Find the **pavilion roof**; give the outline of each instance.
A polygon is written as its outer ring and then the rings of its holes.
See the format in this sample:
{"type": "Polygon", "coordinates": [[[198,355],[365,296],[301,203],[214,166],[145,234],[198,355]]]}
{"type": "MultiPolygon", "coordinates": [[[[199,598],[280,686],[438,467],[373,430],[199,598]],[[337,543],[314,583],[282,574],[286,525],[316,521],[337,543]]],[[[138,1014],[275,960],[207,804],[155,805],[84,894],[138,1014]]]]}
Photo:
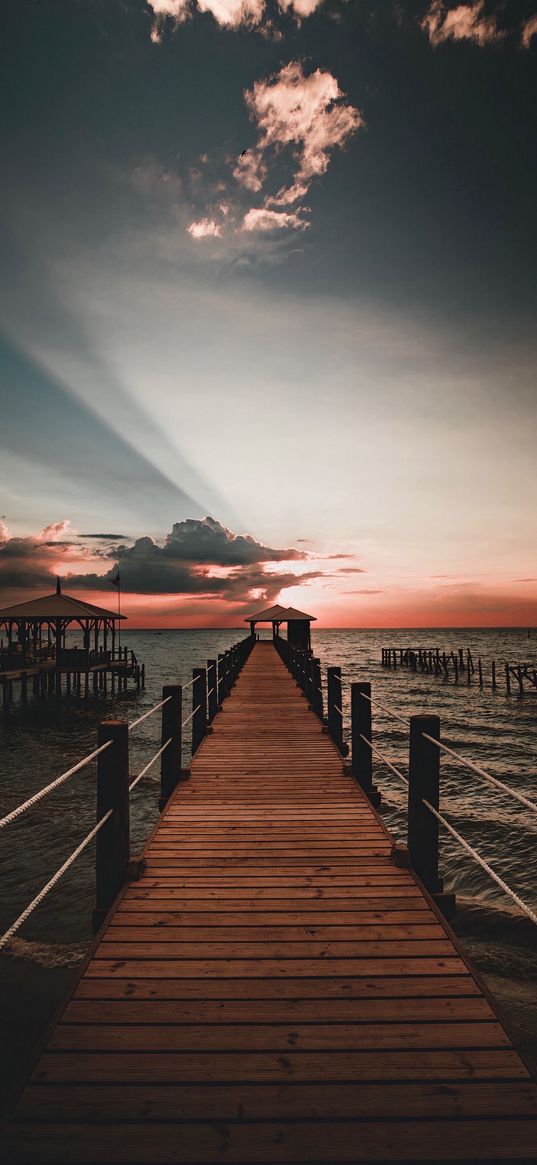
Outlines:
{"type": "Polygon", "coordinates": [[[95,618],[118,619],[125,619],[125,616],[63,594],[54,593],[50,595],[16,604],[6,608],[0,609],[0,621],[13,620],[27,620],[34,619],[38,620],[57,619],[91,619],[95,618]]]}
{"type": "Polygon", "coordinates": [[[286,608],[278,604],[246,617],[245,622],[269,622],[312,621],[316,621],[316,617],[309,615],[291,607],[286,608]]]}

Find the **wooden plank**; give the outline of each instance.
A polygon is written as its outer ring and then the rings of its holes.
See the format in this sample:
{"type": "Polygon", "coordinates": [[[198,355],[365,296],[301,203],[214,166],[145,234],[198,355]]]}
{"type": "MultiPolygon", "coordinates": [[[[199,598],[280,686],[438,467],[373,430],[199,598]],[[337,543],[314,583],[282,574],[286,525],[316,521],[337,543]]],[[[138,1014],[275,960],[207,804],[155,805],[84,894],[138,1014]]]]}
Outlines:
{"type": "Polygon", "coordinates": [[[74,1161],[81,1165],[113,1160],[128,1165],[199,1165],[224,1159],[234,1165],[280,1165],[284,1162],[364,1162],[394,1160],[414,1163],[427,1143],[428,1161],[468,1160],[465,1144],[471,1143],[472,1160],[492,1161],[520,1159],[534,1162],[537,1125],[534,1120],[512,1119],[503,1122],[484,1119],[463,1123],[449,1121],[314,1122],[236,1123],[222,1126],[211,1123],[195,1124],[106,1123],[100,1124],[34,1124],[18,1129],[14,1141],[15,1154],[10,1159],[19,1163],[41,1160],[50,1163],[74,1161]]]}
{"type": "Polygon", "coordinates": [[[375,1021],[389,1022],[466,1021],[491,1020],[494,1016],[489,1004],[482,996],[464,998],[366,998],[322,998],[322,1009],[319,998],[247,999],[142,1000],[131,998],[109,1001],[86,999],[75,999],[69,1003],[62,1017],[62,1023],[110,1024],[235,1023],[296,1022],[303,1019],[310,1023],[325,1023],[346,1021],[371,1023],[375,1021]]]}
{"type": "Polygon", "coordinates": [[[274,1052],[183,1052],[109,1052],[105,1053],[45,1052],[31,1078],[33,1082],[92,1082],[109,1083],[194,1081],[213,1082],[236,1080],[251,1082],[266,1080],[366,1080],[373,1081],[396,1080],[448,1081],[455,1080],[529,1080],[529,1075],[516,1052],[508,1048],[500,1050],[482,1050],[344,1051],[274,1052]]]}
{"type": "Polygon", "coordinates": [[[85,975],[75,989],[74,998],[95,999],[149,999],[153,1000],[200,999],[271,999],[284,1000],[290,998],[317,999],[321,1006],[328,999],[427,998],[440,998],[447,995],[454,998],[481,997],[480,990],[470,974],[368,977],[324,976],[325,967],[321,966],[322,975],[297,978],[290,974],[283,977],[272,977],[183,978],[122,975],[120,971],[113,975],[96,977],[90,973],[85,975]]]}
{"type": "Polygon", "coordinates": [[[216,1120],[258,1120],[277,1116],[278,1120],[301,1119],[377,1119],[399,1117],[451,1117],[492,1115],[498,1117],[535,1115],[537,1107],[537,1084],[505,1082],[500,1089],[496,1084],[477,1082],[470,1087],[454,1082],[447,1086],[422,1082],[415,1084],[385,1082],[380,1089],[377,1084],[318,1083],[300,1084],[226,1084],[221,1081],[217,1087],[202,1084],[160,1085],[149,1083],[102,1088],[89,1084],[80,1085],[42,1084],[29,1086],[17,1109],[17,1117],[29,1116],[34,1120],[58,1120],[67,1111],[71,1120],[86,1121],[100,1120],[183,1121],[203,1120],[209,1110],[216,1120]]]}
{"type": "Polygon", "coordinates": [[[384,975],[389,976],[466,975],[466,967],[463,961],[457,957],[406,959],[396,956],[383,958],[351,959],[292,959],[258,958],[254,960],[224,958],[207,960],[197,959],[153,959],[103,958],[99,947],[97,954],[86,971],[88,977],[112,977],[116,975],[132,978],[179,978],[183,977],[216,978],[299,977],[310,977],[322,971],[322,975],[375,977],[384,975]]]}
{"type": "Polygon", "coordinates": [[[284,1023],[265,1024],[259,1021],[249,1024],[187,1024],[137,1025],[131,1022],[124,1025],[58,1024],[51,1038],[48,1049],[63,1051],[145,1051],[150,1053],[160,1051],[260,1051],[283,1050],[325,1051],[397,1049],[474,1049],[510,1047],[510,1041],[499,1023],[492,1021],[473,1023],[448,1021],[424,1024],[412,1022],[315,1024],[296,1024],[291,1028],[284,1023]]]}

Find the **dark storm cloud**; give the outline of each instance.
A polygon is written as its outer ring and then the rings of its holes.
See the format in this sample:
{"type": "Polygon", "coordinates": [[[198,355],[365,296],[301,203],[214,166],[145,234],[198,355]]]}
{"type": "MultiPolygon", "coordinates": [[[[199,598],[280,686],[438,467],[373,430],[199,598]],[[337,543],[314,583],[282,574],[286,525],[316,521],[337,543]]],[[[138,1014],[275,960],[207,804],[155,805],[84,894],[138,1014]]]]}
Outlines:
{"type": "MultiPolygon", "coordinates": [[[[123,592],[149,595],[170,594],[188,594],[196,596],[212,596],[238,603],[251,602],[250,593],[254,592],[258,601],[267,603],[275,600],[284,587],[298,585],[323,576],[323,571],[307,571],[298,576],[290,571],[265,569],[279,562],[304,560],[308,555],[294,548],[282,549],[267,547],[249,535],[237,535],[212,518],[208,517],[202,520],[190,519],[175,524],[162,545],[147,536],[137,539],[132,546],[125,545],[97,552],[86,550],[76,543],[42,537],[10,537],[8,531],[2,528],[0,542],[0,591],[26,590],[50,592],[53,588],[55,571],[60,555],[66,557],[63,573],[65,590],[92,591],[106,589],[119,570],[123,592]],[[68,571],[70,557],[77,566],[85,553],[89,564],[99,556],[111,563],[108,573],[68,571]]],[[[65,523],[56,523],[42,531],[45,536],[51,528],[62,532],[65,523]]]]}
{"type": "Polygon", "coordinates": [[[82,533],[77,537],[81,538],[117,541],[125,540],[126,535],[122,534],[106,533],[82,533]]]}

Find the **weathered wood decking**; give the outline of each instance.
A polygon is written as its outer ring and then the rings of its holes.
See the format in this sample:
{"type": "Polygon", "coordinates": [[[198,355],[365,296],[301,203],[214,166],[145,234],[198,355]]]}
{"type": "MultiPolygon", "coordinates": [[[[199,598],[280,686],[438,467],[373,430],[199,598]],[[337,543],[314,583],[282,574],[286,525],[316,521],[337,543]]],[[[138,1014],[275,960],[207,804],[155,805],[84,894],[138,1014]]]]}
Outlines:
{"type": "Polygon", "coordinates": [[[128,890],[109,923],[22,1096],[8,1132],[8,1160],[19,1162],[228,1163],[491,1161],[532,1160],[537,1152],[537,1087],[440,919],[411,874],[390,864],[390,840],[271,645],[257,644],[224,708],[192,762],[192,777],[177,790],[148,846],[146,872],[128,890]]]}

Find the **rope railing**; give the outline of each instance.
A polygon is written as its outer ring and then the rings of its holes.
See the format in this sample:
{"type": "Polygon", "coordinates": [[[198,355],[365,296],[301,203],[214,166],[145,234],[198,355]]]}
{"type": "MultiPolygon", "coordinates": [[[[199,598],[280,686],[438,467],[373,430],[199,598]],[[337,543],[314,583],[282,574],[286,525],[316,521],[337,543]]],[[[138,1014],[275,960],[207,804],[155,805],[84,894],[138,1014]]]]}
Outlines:
{"type": "Polygon", "coordinates": [[[129,785],[129,792],[131,792],[166,750],[172,742],[172,738],[170,737],[145,766],[129,785]]]}
{"type": "Polygon", "coordinates": [[[537,813],[537,804],[533,802],[520,793],[504,783],[473,762],[462,756],[457,752],[442,742],[436,740],[423,732],[424,739],[426,739],[436,746],[439,750],[451,756],[464,766],[503,791],[532,811],[537,813]]]}
{"type": "Polygon", "coordinates": [[[476,862],[534,923],[537,924],[537,915],[511,888],[481,856],[458,832],[446,819],[427,799],[423,797],[422,802],[439,822],[476,862]]]}
{"type": "Polygon", "coordinates": [[[114,810],[110,809],[91,830],[65,861],[8,929],[0,938],[0,950],[8,943],[27,919],[40,904],[96,836],[113,814],[114,810]]]}
{"type": "Polygon", "coordinates": [[[370,750],[376,756],[399,778],[408,786],[409,782],[407,777],[397,769],[389,759],[366,737],[360,733],[360,737],[370,750]]]}
{"type": "Polygon", "coordinates": [[[131,731],[170,701],[171,697],[169,696],[161,701],[135,720],[129,723],[129,731],[131,731]]]}
{"type": "Polygon", "coordinates": [[[190,715],[183,721],[181,726],[182,728],[186,727],[193,718],[197,712],[201,710],[201,705],[199,705],[193,709],[190,715]]]}
{"type": "Polygon", "coordinates": [[[0,830],[14,821],[55,789],[59,787],[80,770],[95,759],[109,747],[109,743],[105,743],[85,757],[42,789],[35,793],[23,803],[9,813],[0,820],[0,830]]]}

